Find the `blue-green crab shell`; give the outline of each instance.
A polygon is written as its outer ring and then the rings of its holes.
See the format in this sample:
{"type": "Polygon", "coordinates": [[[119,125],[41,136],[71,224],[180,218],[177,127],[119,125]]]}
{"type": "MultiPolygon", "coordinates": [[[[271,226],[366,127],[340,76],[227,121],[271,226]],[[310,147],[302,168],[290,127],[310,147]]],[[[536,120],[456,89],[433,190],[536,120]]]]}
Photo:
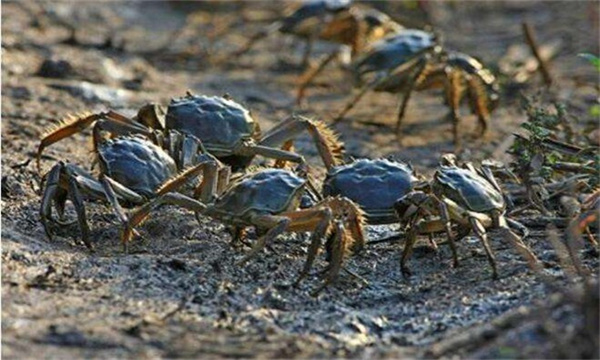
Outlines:
{"type": "Polygon", "coordinates": [[[363,56],[359,57],[353,65],[358,74],[364,74],[372,72],[388,72],[393,70],[410,60],[416,55],[421,52],[436,45],[434,34],[420,30],[408,29],[403,29],[376,42],[363,56]]]}
{"type": "Polygon", "coordinates": [[[231,214],[232,217],[242,217],[251,212],[255,213],[276,214],[289,210],[293,210],[298,206],[306,180],[287,170],[279,169],[266,169],[249,175],[241,179],[227,190],[224,195],[217,200],[214,205],[214,210],[222,214],[231,214]]]}
{"type": "Polygon", "coordinates": [[[395,220],[394,202],[412,190],[413,184],[417,180],[411,167],[406,164],[385,159],[370,160],[365,158],[346,165],[335,167],[329,171],[323,185],[323,195],[328,196],[340,195],[350,199],[359,205],[366,214],[368,221],[373,224],[389,222],[395,220]]]}
{"type": "Polygon", "coordinates": [[[503,211],[506,205],[502,194],[486,179],[474,172],[470,170],[452,166],[439,168],[434,175],[433,190],[436,195],[441,198],[447,198],[455,202],[460,206],[475,212],[485,213],[495,210],[503,211]]]}
{"type": "Polygon", "coordinates": [[[172,129],[193,135],[200,139],[208,151],[217,157],[231,155],[234,147],[244,139],[251,139],[259,133],[258,126],[246,108],[234,101],[223,97],[189,95],[178,99],[172,99],[166,114],[166,123],[167,129],[172,129]]]}
{"type": "Polygon", "coordinates": [[[101,144],[98,150],[98,157],[102,172],[123,185],[139,194],[149,198],[154,196],[155,191],[167,180],[177,174],[177,167],[175,162],[162,148],[141,137],[131,136],[108,140],[101,144]]]}

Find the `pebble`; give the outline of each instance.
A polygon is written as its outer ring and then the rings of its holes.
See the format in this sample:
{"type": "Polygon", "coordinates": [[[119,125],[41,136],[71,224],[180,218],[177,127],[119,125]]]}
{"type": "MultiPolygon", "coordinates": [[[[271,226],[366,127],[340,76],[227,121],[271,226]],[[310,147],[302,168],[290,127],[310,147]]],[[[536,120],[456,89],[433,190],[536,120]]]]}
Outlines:
{"type": "Polygon", "coordinates": [[[45,59],[42,63],[37,73],[38,76],[49,78],[67,78],[74,75],[75,73],[72,66],[68,61],[60,59],[45,59]]]}
{"type": "Polygon", "coordinates": [[[109,103],[113,106],[125,106],[131,95],[129,91],[123,89],[110,87],[103,85],[95,84],[83,81],[82,82],[72,83],[58,83],[50,84],[51,87],[69,92],[73,95],[89,101],[101,101],[109,103]]]}

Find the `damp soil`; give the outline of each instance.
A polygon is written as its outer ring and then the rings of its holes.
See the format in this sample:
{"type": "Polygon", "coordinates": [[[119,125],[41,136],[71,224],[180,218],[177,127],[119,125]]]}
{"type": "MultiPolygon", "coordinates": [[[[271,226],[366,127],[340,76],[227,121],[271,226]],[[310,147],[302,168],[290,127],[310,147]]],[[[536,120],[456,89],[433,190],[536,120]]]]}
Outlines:
{"type": "MultiPolygon", "coordinates": [[[[450,249],[442,241],[438,252],[431,251],[425,238],[418,244],[411,261],[414,276],[405,280],[398,270],[402,241],[372,245],[347,261],[347,268],[363,279],[345,273],[316,298],[309,294],[320,283],[318,271],[327,265],[321,255],[312,273],[297,287],[292,286],[307,254],[307,236],[286,234],[244,267],[235,264],[250,249],[231,246],[231,236],[221,223],[172,207],[161,208],[144,224],[127,254],[122,251],[117,218],[106,204],[85,202],[96,252],[90,253],[78,240],[81,234],[75,224],[54,227],[55,238],[49,242],[39,219],[41,178],[33,160],[43,130],[70,113],[114,109],[130,115],[149,100],[164,104],[188,90],[211,95],[229,94],[249,108],[265,130],[294,112],[329,121],[353,91],[347,74],[338,64],[331,67],[309,90],[308,102],[301,107],[293,105],[302,46],[292,39],[273,35],[240,59],[226,56],[243,44],[245,39],[279,16],[287,4],[262,2],[226,3],[130,2],[126,3],[2,2],[2,355],[7,358],[223,357],[298,358],[349,357],[357,358],[460,357],[490,358],[599,356],[580,335],[587,315],[566,289],[571,289],[544,228],[533,228],[526,241],[544,265],[544,277],[533,273],[500,234],[490,233],[501,277],[493,281],[485,253],[476,238],[468,237],[458,244],[460,266],[452,269],[450,249]],[[189,25],[175,41],[168,37],[187,20],[189,25]],[[76,29],[74,42],[70,37],[70,27],[76,29]]],[[[449,46],[477,56],[487,63],[496,65],[512,46],[522,46],[521,22],[528,21],[537,32],[539,43],[559,41],[562,47],[551,65],[554,97],[567,103],[573,116],[584,118],[596,98],[597,73],[576,53],[598,53],[598,8],[594,2],[498,2],[374,3],[411,27],[433,23],[449,46]]],[[[454,151],[450,123],[444,119],[447,110],[438,91],[418,92],[411,99],[400,144],[394,132],[397,95],[369,93],[343,121],[335,125],[350,157],[392,157],[411,162],[420,172],[431,173],[442,153],[454,151]]],[[[460,131],[465,141],[459,154],[476,161],[491,156],[507,162],[511,135],[526,118],[519,106],[518,92],[536,93],[544,86],[538,73],[525,85],[507,91],[493,117],[490,134],[484,139],[475,139],[476,118],[467,116],[460,131]]],[[[60,159],[90,167],[91,133],[88,129],[48,148],[42,162],[42,174],[60,159]]],[[[325,173],[308,136],[301,136],[295,146],[310,162],[317,179],[325,173]]],[[[595,278],[598,267],[598,251],[587,246],[579,256],[595,278]]],[[[369,226],[367,237],[373,240],[395,233],[397,226],[369,226]]],[[[316,57],[332,47],[318,44],[316,57]]],[[[67,216],[74,220],[74,210],[69,206],[67,216]]]]}

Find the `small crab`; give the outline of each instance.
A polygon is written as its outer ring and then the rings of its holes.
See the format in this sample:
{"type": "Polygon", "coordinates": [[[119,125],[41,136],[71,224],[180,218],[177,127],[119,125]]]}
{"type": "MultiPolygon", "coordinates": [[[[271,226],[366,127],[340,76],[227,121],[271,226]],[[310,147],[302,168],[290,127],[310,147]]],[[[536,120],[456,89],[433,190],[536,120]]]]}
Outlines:
{"type": "Polygon", "coordinates": [[[172,100],[167,110],[163,125],[163,129],[171,129],[196,136],[201,140],[207,151],[223,162],[231,166],[234,171],[246,168],[256,155],[260,155],[285,162],[290,161],[298,163],[304,163],[303,157],[291,151],[294,139],[302,132],[307,131],[311,135],[323,161],[327,167],[337,164],[343,153],[343,146],[332,131],[322,122],[295,115],[277,124],[265,134],[261,135],[259,123],[253,118],[248,110],[228,97],[212,97],[192,95],[189,91],[186,96],[181,98],[172,100]]]}
{"type": "MultiPolygon", "coordinates": [[[[287,16],[271,25],[251,38],[235,55],[239,56],[245,53],[258,41],[277,31],[286,34],[293,35],[306,41],[306,49],[303,56],[302,65],[307,66],[313,43],[317,39],[350,46],[352,55],[357,54],[366,44],[378,39],[391,32],[395,31],[401,27],[386,15],[372,8],[362,5],[353,5],[350,0],[315,0],[307,1],[287,16]]],[[[331,61],[335,56],[335,51],[327,61],[331,61]]]]}
{"type": "Polygon", "coordinates": [[[515,221],[504,217],[506,203],[499,185],[496,181],[490,169],[483,167],[477,170],[470,164],[466,164],[466,168],[457,167],[452,156],[448,156],[444,158],[442,166],[436,171],[430,185],[430,192],[414,191],[401,198],[396,205],[398,213],[407,223],[407,240],[401,257],[401,270],[404,275],[410,275],[410,271],[406,264],[416,240],[417,234],[426,233],[445,230],[452,252],[454,266],[458,266],[458,258],[451,226],[452,222],[458,224],[461,231],[459,238],[465,237],[472,229],[482,242],[489,262],[491,266],[494,280],[498,277],[495,258],[487,238],[486,229],[491,228],[499,228],[503,230],[505,236],[527,261],[533,269],[538,262],[535,256],[518,235],[509,228],[508,224],[520,228],[524,227],[515,221]],[[438,215],[433,218],[423,218],[424,213],[431,215],[438,215]]]}
{"type": "Polygon", "coordinates": [[[455,146],[459,144],[458,128],[460,121],[459,109],[461,101],[467,97],[472,111],[477,115],[480,126],[479,136],[484,136],[488,129],[490,114],[497,105],[498,95],[498,87],[495,76],[473,57],[459,52],[443,50],[437,42],[435,34],[419,30],[407,29],[398,32],[375,43],[372,48],[354,62],[353,67],[358,83],[365,83],[362,87],[337,116],[334,121],[340,121],[369,90],[403,94],[403,98],[398,111],[396,131],[400,138],[400,129],[407,105],[413,90],[421,90],[439,87],[444,87],[446,102],[451,109],[450,114],[453,124],[453,133],[455,146]],[[369,75],[371,79],[365,80],[369,75]]]}
{"type": "MultiPolygon", "coordinates": [[[[332,235],[330,264],[325,275],[325,283],[315,292],[316,294],[336,278],[341,268],[346,253],[352,248],[354,243],[363,243],[362,214],[358,206],[348,199],[341,197],[332,197],[321,201],[310,208],[298,210],[298,206],[305,191],[311,191],[307,187],[307,181],[290,170],[282,169],[265,169],[247,175],[234,182],[213,202],[206,204],[196,200],[193,204],[194,210],[230,225],[236,228],[236,237],[242,233],[245,227],[254,226],[261,236],[252,249],[239,263],[243,264],[252,258],[269,243],[286,231],[301,232],[309,231],[313,232],[306,262],[296,282],[297,283],[307,275],[318,252],[322,238],[332,235]]],[[[130,217],[125,230],[127,240],[132,234],[130,230],[149,215],[150,211],[163,203],[164,199],[159,198],[142,206],[130,217]]],[[[174,192],[172,196],[180,196],[174,192]]]]}
{"type": "Polygon", "coordinates": [[[398,218],[395,212],[395,202],[414,189],[412,188],[419,180],[411,166],[404,163],[386,159],[360,159],[347,164],[334,167],[329,170],[323,183],[323,196],[343,196],[349,198],[361,207],[369,224],[389,224],[398,222],[398,218]]]}
{"type": "Polygon", "coordinates": [[[185,207],[191,199],[183,195],[173,198],[169,192],[174,191],[203,173],[203,181],[196,187],[195,195],[209,202],[218,191],[219,176],[228,173],[219,171],[218,161],[210,155],[199,151],[200,145],[197,139],[190,136],[171,132],[167,142],[163,144],[164,148],[159,146],[146,137],[139,135],[128,135],[100,141],[94,144],[95,150],[95,161],[99,166],[99,175],[93,175],[79,166],[60,161],[50,170],[46,177],[40,211],[41,220],[48,238],[53,239],[49,222],[56,222],[62,226],[66,201],[70,198],[76,211],[83,242],[88,248],[94,249],[89,239],[89,227],[87,223],[84,199],[108,201],[122,223],[128,221],[122,207],[135,207],[156,198],[168,203],[185,207]],[[53,204],[59,217],[58,222],[52,217],[53,204]],[[183,170],[180,161],[189,162],[190,166],[183,170]]]}

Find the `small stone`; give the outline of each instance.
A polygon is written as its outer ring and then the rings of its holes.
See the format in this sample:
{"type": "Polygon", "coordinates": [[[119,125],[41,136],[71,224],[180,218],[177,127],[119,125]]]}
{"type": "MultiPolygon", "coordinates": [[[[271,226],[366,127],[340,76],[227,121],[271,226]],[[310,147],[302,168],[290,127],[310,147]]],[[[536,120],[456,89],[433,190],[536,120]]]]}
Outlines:
{"type": "Polygon", "coordinates": [[[73,95],[89,101],[103,101],[111,104],[114,106],[124,106],[131,95],[129,91],[122,89],[92,83],[83,81],[74,84],[68,83],[60,83],[50,84],[51,87],[61,90],[67,91],[73,95]]]}
{"type": "Polygon", "coordinates": [[[45,59],[41,65],[37,73],[38,76],[49,78],[66,78],[75,74],[71,65],[68,61],[60,59],[45,59]]]}
{"type": "Polygon", "coordinates": [[[13,98],[18,99],[27,99],[31,98],[31,93],[28,88],[21,86],[17,86],[15,87],[11,87],[10,90],[10,94],[13,98]]]}

